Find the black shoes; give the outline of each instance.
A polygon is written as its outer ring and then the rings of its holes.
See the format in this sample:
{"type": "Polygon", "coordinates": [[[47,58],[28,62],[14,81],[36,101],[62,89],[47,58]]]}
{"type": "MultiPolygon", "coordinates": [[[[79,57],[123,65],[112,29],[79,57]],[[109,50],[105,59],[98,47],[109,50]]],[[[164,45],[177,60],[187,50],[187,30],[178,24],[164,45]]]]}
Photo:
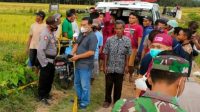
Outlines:
{"type": "Polygon", "coordinates": [[[104,102],[103,105],[104,108],[109,108],[111,103],[107,102],[104,102]]]}
{"type": "Polygon", "coordinates": [[[44,98],[40,100],[40,102],[48,106],[50,105],[50,104],[46,98],[44,98]]]}
{"type": "Polygon", "coordinates": [[[42,103],[48,106],[50,105],[49,100],[48,102],[48,98],[46,98],[38,97],[37,101],[42,103]]]}

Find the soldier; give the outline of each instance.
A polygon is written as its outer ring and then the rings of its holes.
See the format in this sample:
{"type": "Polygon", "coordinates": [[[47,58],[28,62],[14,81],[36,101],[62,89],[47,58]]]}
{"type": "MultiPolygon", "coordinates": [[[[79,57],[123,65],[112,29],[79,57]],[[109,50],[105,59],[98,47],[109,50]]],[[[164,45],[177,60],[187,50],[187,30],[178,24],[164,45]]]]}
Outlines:
{"type": "Polygon", "coordinates": [[[56,19],[52,16],[51,16],[47,18],[46,21],[47,26],[46,27],[41,34],[39,44],[39,46],[37,50],[37,57],[39,61],[40,65],[40,72],[39,83],[38,92],[39,96],[39,100],[48,105],[49,105],[48,101],[46,100],[49,98],[49,94],[52,86],[54,75],[55,69],[53,64],[55,56],[56,56],[57,52],[56,42],[55,31],[57,30],[58,26],[59,23],[54,20],[56,19]]]}
{"type": "Polygon", "coordinates": [[[150,81],[152,86],[152,90],[151,91],[147,90],[142,96],[136,99],[129,100],[123,99],[119,100],[115,105],[112,111],[113,112],[164,112],[184,112],[184,110],[179,106],[178,102],[178,98],[182,93],[184,89],[186,78],[187,80],[187,75],[189,67],[189,62],[184,59],[183,58],[171,55],[162,55],[154,58],[153,62],[153,66],[151,72],[151,76],[148,80],[150,81]]]}

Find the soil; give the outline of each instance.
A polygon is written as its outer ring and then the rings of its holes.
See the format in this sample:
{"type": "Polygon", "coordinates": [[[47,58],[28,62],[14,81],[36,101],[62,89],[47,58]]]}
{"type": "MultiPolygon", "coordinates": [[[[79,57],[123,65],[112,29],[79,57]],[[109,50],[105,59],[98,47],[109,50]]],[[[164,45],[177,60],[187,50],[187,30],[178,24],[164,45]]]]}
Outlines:
{"type": "MultiPolygon", "coordinates": [[[[129,80],[129,77],[130,76],[126,75],[123,82],[122,93],[121,98],[133,98],[134,94],[134,88],[135,90],[134,83],[135,76],[134,78],[134,75],[132,79],[133,81],[134,82],[130,82],[129,80]]],[[[102,107],[98,110],[94,112],[111,112],[111,110],[113,106],[113,103],[109,108],[104,108],[102,107]]],[[[102,103],[103,105],[103,102],[102,103]]]]}
{"type": "Polygon", "coordinates": [[[49,108],[50,110],[52,106],[53,108],[53,106],[58,104],[60,101],[70,95],[65,94],[64,91],[57,90],[54,88],[53,87],[51,94],[52,95],[52,99],[50,100],[48,100],[50,104],[50,106],[48,106],[40,102],[39,103],[37,107],[36,112],[49,112],[49,108]]]}

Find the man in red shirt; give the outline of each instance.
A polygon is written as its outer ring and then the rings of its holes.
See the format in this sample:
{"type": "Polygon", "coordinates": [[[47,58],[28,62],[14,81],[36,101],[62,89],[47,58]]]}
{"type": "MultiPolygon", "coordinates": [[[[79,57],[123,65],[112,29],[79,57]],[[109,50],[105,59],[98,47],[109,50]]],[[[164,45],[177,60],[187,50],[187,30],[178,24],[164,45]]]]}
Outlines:
{"type": "Polygon", "coordinates": [[[115,19],[115,15],[110,14],[110,12],[106,12],[105,15],[104,20],[103,18],[104,26],[102,30],[103,32],[103,43],[105,44],[108,37],[110,37],[114,35],[115,33],[114,29],[115,19]]]}
{"type": "Polygon", "coordinates": [[[129,37],[131,41],[132,49],[132,53],[130,57],[129,64],[129,68],[130,80],[130,82],[132,78],[132,74],[134,71],[133,72],[135,57],[136,56],[138,49],[138,45],[139,47],[143,34],[143,29],[141,25],[139,25],[138,15],[134,14],[135,13],[130,13],[129,16],[129,24],[126,24],[124,32],[125,36],[129,37]]]}
{"type": "MultiPolygon", "coordinates": [[[[116,19],[115,15],[110,14],[109,10],[107,8],[106,14],[105,12],[105,17],[103,19],[103,26],[102,30],[103,38],[103,49],[105,44],[107,40],[107,39],[115,34],[114,28],[115,26],[114,27],[116,19]]],[[[100,63],[104,61],[101,60],[104,60],[104,56],[103,52],[100,52],[100,61],[101,59],[100,63]]],[[[102,70],[102,66],[101,66],[101,70],[102,70]]],[[[99,64],[101,65],[102,65],[103,64],[99,64]]]]}

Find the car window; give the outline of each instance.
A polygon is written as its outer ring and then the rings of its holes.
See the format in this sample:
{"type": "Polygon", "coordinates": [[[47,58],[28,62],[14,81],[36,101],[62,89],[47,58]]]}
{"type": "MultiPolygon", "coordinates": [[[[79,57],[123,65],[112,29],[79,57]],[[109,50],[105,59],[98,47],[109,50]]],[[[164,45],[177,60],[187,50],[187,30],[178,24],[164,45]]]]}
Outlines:
{"type": "Polygon", "coordinates": [[[144,16],[152,16],[152,12],[149,10],[123,10],[122,15],[120,16],[125,16],[125,17],[129,16],[130,13],[133,12],[137,14],[137,15],[144,16]]]}
{"type": "Polygon", "coordinates": [[[129,16],[129,15],[131,12],[131,10],[123,10],[122,16],[129,16]]]}
{"type": "Polygon", "coordinates": [[[160,16],[160,14],[157,10],[156,12],[157,17],[159,20],[160,16]]]}
{"type": "Polygon", "coordinates": [[[152,14],[150,10],[140,10],[139,13],[140,16],[152,16],[152,14]]]}

